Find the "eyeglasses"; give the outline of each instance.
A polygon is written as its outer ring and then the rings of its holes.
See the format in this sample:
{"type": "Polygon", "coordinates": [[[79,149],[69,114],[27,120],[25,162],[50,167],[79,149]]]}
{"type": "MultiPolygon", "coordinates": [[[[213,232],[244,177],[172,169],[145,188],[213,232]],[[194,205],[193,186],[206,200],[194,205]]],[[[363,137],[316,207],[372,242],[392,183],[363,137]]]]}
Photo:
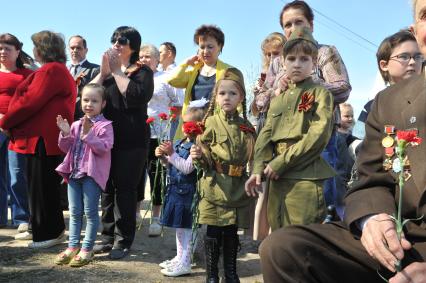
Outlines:
{"type": "Polygon", "coordinates": [[[415,62],[416,63],[423,63],[424,59],[424,57],[422,54],[418,53],[412,55],[408,53],[403,53],[396,55],[389,58],[397,61],[403,64],[408,64],[412,58],[415,62]]]}
{"type": "Polygon", "coordinates": [[[129,39],[123,36],[119,36],[121,37],[111,39],[111,44],[119,43],[117,44],[121,45],[128,45],[130,43],[129,39]]]}

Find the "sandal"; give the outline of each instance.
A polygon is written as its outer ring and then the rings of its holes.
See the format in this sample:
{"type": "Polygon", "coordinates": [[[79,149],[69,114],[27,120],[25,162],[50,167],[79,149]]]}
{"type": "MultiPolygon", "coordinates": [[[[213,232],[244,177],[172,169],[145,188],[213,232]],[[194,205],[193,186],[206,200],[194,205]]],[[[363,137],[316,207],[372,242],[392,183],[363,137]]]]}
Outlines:
{"type": "Polygon", "coordinates": [[[78,254],[73,257],[69,265],[72,267],[81,267],[91,262],[94,257],[94,255],[93,251],[80,251],[78,254]]]}
{"type": "Polygon", "coordinates": [[[60,265],[64,265],[70,263],[73,257],[77,255],[80,249],[78,248],[73,249],[69,248],[68,248],[63,252],[62,252],[58,255],[57,256],[55,260],[55,264],[60,265]]]}

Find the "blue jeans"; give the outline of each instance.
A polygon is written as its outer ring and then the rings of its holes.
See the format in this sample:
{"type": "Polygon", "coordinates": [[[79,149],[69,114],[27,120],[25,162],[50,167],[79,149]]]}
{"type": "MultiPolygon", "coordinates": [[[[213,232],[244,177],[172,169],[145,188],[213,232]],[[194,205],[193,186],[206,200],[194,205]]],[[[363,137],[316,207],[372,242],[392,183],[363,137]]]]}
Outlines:
{"type": "Polygon", "coordinates": [[[70,179],[68,186],[68,196],[70,217],[69,224],[69,247],[73,248],[79,246],[81,232],[83,219],[83,207],[84,209],[84,215],[86,215],[86,223],[85,236],[83,241],[82,248],[88,250],[92,250],[95,242],[99,223],[98,207],[101,190],[99,186],[94,180],[93,178],[87,176],[79,179],[70,179]]]}
{"type": "MultiPolygon", "coordinates": [[[[335,206],[338,216],[343,220],[344,211],[343,202],[343,198],[345,194],[346,188],[338,188],[336,184],[336,180],[334,176],[333,178],[325,179],[324,184],[324,195],[326,206],[333,205],[335,206]]],[[[333,132],[327,145],[321,155],[328,163],[333,169],[336,169],[337,157],[338,159],[337,142],[336,134],[337,133],[333,132]]]]}
{"type": "Polygon", "coordinates": [[[8,146],[9,140],[7,136],[0,132],[0,225],[6,225],[8,220],[8,194],[10,182],[8,167],[8,146]]]}
{"type": "Polygon", "coordinates": [[[17,225],[29,222],[30,214],[29,210],[28,197],[28,191],[27,168],[27,159],[26,155],[18,153],[14,151],[8,150],[8,157],[10,177],[10,202],[12,221],[12,225],[16,226],[17,225]]]}

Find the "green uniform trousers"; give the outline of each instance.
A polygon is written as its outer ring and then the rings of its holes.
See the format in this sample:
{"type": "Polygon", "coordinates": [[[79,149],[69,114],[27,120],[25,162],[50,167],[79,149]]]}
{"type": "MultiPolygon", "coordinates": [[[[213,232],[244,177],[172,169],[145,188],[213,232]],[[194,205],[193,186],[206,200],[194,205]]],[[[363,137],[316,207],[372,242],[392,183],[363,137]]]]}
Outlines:
{"type": "Polygon", "coordinates": [[[270,181],[270,184],[268,200],[268,209],[267,213],[270,226],[273,231],[286,226],[300,224],[320,223],[324,220],[326,213],[326,208],[323,193],[323,180],[311,180],[289,179],[281,179],[274,181],[270,181]]]}

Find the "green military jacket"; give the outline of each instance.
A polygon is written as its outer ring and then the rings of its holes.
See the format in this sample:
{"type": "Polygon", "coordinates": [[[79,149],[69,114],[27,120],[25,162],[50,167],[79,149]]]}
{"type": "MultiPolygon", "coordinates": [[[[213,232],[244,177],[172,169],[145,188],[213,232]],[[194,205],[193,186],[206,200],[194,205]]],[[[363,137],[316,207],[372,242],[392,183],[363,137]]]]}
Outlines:
{"type": "Polygon", "coordinates": [[[253,174],[262,174],[267,163],[282,178],[312,180],[326,179],[335,175],[334,170],[319,156],[326,146],[332,133],[333,123],[333,101],[332,94],[323,87],[313,82],[311,77],[292,86],[271,101],[265,125],[262,129],[256,142],[253,174]],[[286,145],[277,152],[277,145],[286,145]]]}
{"type": "Polygon", "coordinates": [[[246,122],[237,113],[229,118],[222,110],[218,113],[206,119],[205,130],[201,137],[201,141],[209,146],[211,157],[213,164],[209,167],[205,162],[202,166],[204,167],[204,174],[200,181],[200,194],[201,200],[199,204],[199,223],[204,224],[220,226],[235,224],[242,228],[247,228],[250,221],[248,217],[249,211],[249,206],[253,199],[247,196],[244,189],[244,185],[247,178],[247,173],[246,168],[248,161],[248,151],[254,149],[250,147],[248,132],[243,130],[249,128],[254,131],[253,127],[246,122]],[[231,165],[244,166],[244,170],[241,177],[236,177],[217,172],[215,169],[214,161],[224,164],[231,165]]]}

